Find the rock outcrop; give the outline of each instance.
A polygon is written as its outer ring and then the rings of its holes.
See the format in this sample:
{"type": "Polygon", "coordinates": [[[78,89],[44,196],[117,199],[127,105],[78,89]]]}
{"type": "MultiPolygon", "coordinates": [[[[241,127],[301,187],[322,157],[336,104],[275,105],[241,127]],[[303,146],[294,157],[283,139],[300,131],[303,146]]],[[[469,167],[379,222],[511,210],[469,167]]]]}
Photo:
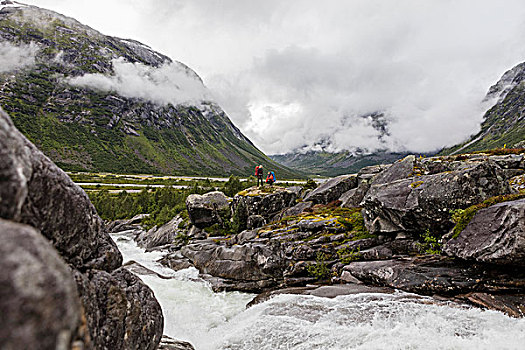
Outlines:
{"type": "Polygon", "coordinates": [[[495,163],[490,160],[449,162],[445,161],[423,162],[418,161],[413,157],[408,157],[396,163],[375,178],[363,201],[365,223],[369,232],[377,234],[392,234],[403,232],[419,234],[427,231],[440,236],[448,231],[455,225],[451,220],[450,210],[463,209],[469,206],[480,202],[490,197],[510,193],[510,186],[501,168],[495,163]]]}
{"type": "Polygon", "coordinates": [[[315,204],[327,204],[333,201],[337,200],[346,192],[353,188],[357,187],[358,181],[356,175],[342,175],[327,181],[321,185],[305,196],[304,201],[311,201],[315,204]]]}
{"type": "MultiPolygon", "coordinates": [[[[57,316],[57,327],[61,328],[64,322],[71,322],[73,328],[80,324],[75,340],[86,349],[118,348],[139,349],[156,349],[162,335],[163,319],[160,307],[149,288],[137,277],[121,269],[122,257],[115,244],[106,232],[103,223],[84,191],[74,184],[68,176],[16,130],[8,116],[0,110],[0,217],[10,222],[30,225],[49,241],[60,256],[71,268],[69,281],[75,279],[79,296],[77,303],[78,307],[59,316],[52,312],[48,317],[57,316]],[[72,321],[70,315],[80,315],[79,319],[72,321]]],[[[64,283],[54,285],[50,293],[62,291],[65,302],[70,298],[71,288],[66,279],[62,279],[64,283]]],[[[6,288],[18,288],[16,276],[8,275],[12,278],[6,282],[6,288]]],[[[64,271],[58,264],[47,266],[57,277],[64,271]]],[[[39,252],[30,246],[21,245],[18,249],[27,249],[26,257],[39,252]]],[[[13,244],[14,235],[6,235],[10,242],[4,241],[4,245],[13,244]]],[[[44,271],[42,276],[34,275],[25,278],[46,278],[44,271]]],[[[62,342],[69,342],[67,331],[62,342]]],[[[42,330],[51,325],[41,324],[42,330]]],[[[40,306],[51,309],[52,304],[40,306]]],[[[18,312],[25,313],[24,308],[19,308],[18,312]]],[[[69,300],[64,306],[72,306],[69,300]]],[[[19,332],[14,330],[11,334],[15,335],[19,332]]]]}
{"type": "Polygon", "coordinates": [[[501,203],[479,210],[461,233],[457,237],[447,241],[443,249],[445,253],[464,259],[488,263],[525,266],[525,199],[510,201],[501,203]]]}
{"type": "Polygon", "coordinates": [[[210,226],[214,224],[221,224],[222,222],[220,211],[229,211],[229,202],[227,197],[222,192],[214,191],[215,192],[210,192],[203,195],[193,194],[188,196],[186,200],[186,205],[189,217],[193,225],[202,228],[210,226]]]}
{"type": "Polygon", "coordinates": [[[0,328],[0,348],[5,350],[28,349],[68,349],[76,334],[76,330],[80,320],[80,307],[76,285],[69,268],[50,243],[33,227],[0,219],[0,287],[0,311],[1,315],[0,328]]]}

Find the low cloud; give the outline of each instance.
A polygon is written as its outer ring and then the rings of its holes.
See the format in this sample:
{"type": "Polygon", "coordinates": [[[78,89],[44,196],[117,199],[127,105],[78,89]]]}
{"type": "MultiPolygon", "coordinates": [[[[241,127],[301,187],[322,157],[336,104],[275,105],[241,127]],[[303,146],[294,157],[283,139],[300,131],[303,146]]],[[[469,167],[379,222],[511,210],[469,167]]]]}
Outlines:
{"type": "Polygon", "coordinates": [[[130,63],[120,58],[112,60],[114,74],[110,76],[98,73],[90,74],[67,79],[67,83],[79,87],[116,92],[124,97],[144,99],[162,105],[168,104],[179,105],[197,105],[203,101],[211,99],[208,91],[197,76],[185,66],[177,62],[169,63],[157,68],[138,63],[130,63]]]}
{"type": "Polygon", "coordinates": [[[38,46],[36,44],[32,43],[28,45],[24,45],[16,46],[8,42],[0,42],[0,73],[12,71],[18,69],[32,66],[35,62],[35,57],[38,50],[38,46]]]}

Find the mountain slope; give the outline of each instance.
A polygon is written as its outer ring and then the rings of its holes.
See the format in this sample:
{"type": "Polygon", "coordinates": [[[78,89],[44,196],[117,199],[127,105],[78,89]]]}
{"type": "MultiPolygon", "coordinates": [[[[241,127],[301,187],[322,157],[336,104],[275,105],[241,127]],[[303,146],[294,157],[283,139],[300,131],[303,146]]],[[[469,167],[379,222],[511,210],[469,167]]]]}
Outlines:
{"type": "Polygon", "coordinates": [[[331,176],[336,176],[344,174],[356,173],[362,168],[366,166],[380,164],[388,164],[404,157],[406,153],[377,152],[369,154],[354,154],[348,151],[333,153],[322,151],[310,151],[305,153],[289,153],[281,155],[271,155],[270,157],[276,161],[286,166],[303,172],[310,175],[331,176]]]}
{"type": "Polygon", "coordinates": [[[525,139],[525,62],[524,62],[507,71],[497,83],[490,88],[485,100],[488,101],[495,101],[493,107],[488,110],[481,125],[481,131],[462,144],[443,150],[441,154],[448,154],[463,153],[505,147],[515,147],[520,143],[520,147],[524,147],[523,142],[525,139]]]}
{"type": "Polygon", "coordinates": [[[51,11],[15,3],[8,6],[0,6],[0,58],[19,56],[19,62],[26,62],[10,68],[7,58],[0,65],[0,106],[9,113],[17,127],[47,155],[64,169],[131,173],[149,173],[195,175],[250,175],[255,165],[260,164],[277,172],[280,178],[297,176],[294,172],[273,162],[254,146],[231,122],[222,109],[208,98],[208,92],[198,75],[186,66],[152,50],[148,47],[135,41],[106,36],[74,20],[51,11]]]}

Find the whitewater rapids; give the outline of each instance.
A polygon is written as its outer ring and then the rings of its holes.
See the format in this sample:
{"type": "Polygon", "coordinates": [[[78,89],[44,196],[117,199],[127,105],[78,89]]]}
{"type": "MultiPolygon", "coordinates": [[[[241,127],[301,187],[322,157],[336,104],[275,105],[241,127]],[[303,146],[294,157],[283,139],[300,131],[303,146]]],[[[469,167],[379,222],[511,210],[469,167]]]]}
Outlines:
{"type": "Polygon", "coordinates": [[[124,235],[114,234],[113,238],[122,252],[125,262],[132,260],[170,279],[163,279],[153,275],[140,275],[141,279],[153,290],[162,307],[165,319],[164,333],[176,339],[188,341],[198,350],[227,349],[267,350],[284,349],[304,350],[315,349],[484,349],[525,349],[525,319],[513,319],[499,312],[462,307],[452,304],[436,305],[426,298],[415,298],[410,294],[400,292],[393,294],[362,294],[337,297],[333,299],[296,295],[280,295],[248,309],[244,306],[256,295],[237,292],[214,293],[204,281],[200,280],[196,269],[187,269],[176,272],[155,262],[166,253],[160,252],[147,253],[124,235]]]}

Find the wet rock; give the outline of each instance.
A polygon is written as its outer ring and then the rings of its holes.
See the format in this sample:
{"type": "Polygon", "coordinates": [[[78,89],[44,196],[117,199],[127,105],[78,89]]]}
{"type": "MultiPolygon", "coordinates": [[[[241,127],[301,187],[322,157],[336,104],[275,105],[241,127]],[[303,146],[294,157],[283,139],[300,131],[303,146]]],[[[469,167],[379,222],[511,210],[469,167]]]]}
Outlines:
{"type": "MultiPolygon", "coordinates": [[[[372,233],[393,233],[402,232],[421,233],[428,230],[434,234],[443,234],[449,231],[454,225],[450,217],[450,209],[463,209],[493,196],[510,193],[510,188],[500,167],[490,161],[475,162],[462,165],[460,170],[428,175],[413,176],[406,179],[399,179],[389,183],[382,183],[386,179],[390,179],[389,173],[392,172],[395,178],[400,174],[408,174],[408,164],[416,164],[405,159],[382,173],[380,178],[375,179],[362,203],[365,222],[367,229],[372,233]]],[[[412,171],[419,171],[417,166],[412,171]]]]}
{"type": "Polygon", "coordinates": [[[111,222],[106,225],[106,230],[109,232],[116,233],[128,230],[137,229],[140,223],[146,218],[150,216],[150,214],[139,214],[128,220],[116,220],[111,222]]]}
{"type": "Polygon", "coordinates": [[[183,220],[180,216],[176,216],[171,220],[159,228],[155,227],[151,229],[146,232],[142,231],[142,233],[136,237],[136,241],[139,246],[145,248],[151,248],[169,244],[174,242],[176,238],[182,231],[179,227],[179,225],[183,220]]]}
{"type": "Polygon", "coordinates": [[[194,266],[190,259],[184,257],[180,251],[176,251],[178,252],[171,253],[166,255],[161,259],[159,261],[162,265],[166,266],[174,270],[174,271],[178,271],[184,269],[189,268],[194,266]]]}
{"type": "Polygon", "coordinates": [[[174,339],[165,335],[163,335],[161,341],[159,345],[158,350],[195,350],[195,348],[188,342],[177,340],[174,339]]]}
{"type": "Polygon", "coordinates": [[[513,317],[525,317],[525,296],[523,293],[519,294],[507,294],[499,295],[501,294],[478,293],[467,293],[469,294],[457,296],[457,299],[464,300],[476,306],[492,310],[497,310],[513,317]]]}
{"type": "Polygon", "coordinates": [[[344,267],[344,271],[348,271],[351,275],[368,284],[386,286],[410,292],[427,295],[437,294],[442,295],[455,295],[473,292],[483,292],[512,294],[522,291],[525,286],[525,273],[518,269],[500,268],[483,265],[474,265],[460,262],[453,259],[439,256],[424,256],[420,257],[404,258],[380,261],[359,261],[350,263],[344,267]]]}
{"type": "Polygon", "coordinates": [[[0,348],[5,350],[26,349],[69,349],[71,341],[75,336],[80,314],[80,309],[75,282],[71,275],[69,268],[51,244],[34,228],[24,225],[0,219],[0,315],[0,348]]]}
{"type": "Polygon", "coordinates": [[[304,201],[311,201],[315,204],[327,204],[340,198],[342,194],[348,191],[353,188],[357,187],[357,175],[342,175],[327,181],[305,196],[304,201]]]}
{"type": "Polygon", "coordinates": [[[210,226],[214,224],[222,224],[222,220],[220,216],[220,212],[229,210],[229,203],[228,198],[221,191],[213,191],[215,192],[210,192],[203,195],[193,194],[188,196],[186,200],[186,205],[190,221],[199,228],[202,228],[210,226]]]}
{"type": "Polygon", "coordinates": [[[525,266],[525,199],[500,203],[478,211],[470,222],[457,238],[454,238],[445,243],[443,250],[450,255],[465,259],[473,260],[490,263],[517,265],[525,266]]]}
{"type": "Polygon", "coordinates": [[[282,253],[279,246],[275,244],[271,245],[267,245],[256,243],[249,243],[242,245],[234,245],[232,246],[220,245],[212,241],[206,242],[194,243],[183,247],[181,251],[182,255],[190,259],[194,266],[197,267],[202,274],[209,274],[216,277],[237,281],[269,281],[275,284],[277,280],[282,279],[282,273],[285,267],[282,253]]]}
{"type": "Polygon", "coordinates": [[[75,276],[85,312],[88,333],[86,339],[90,339],[86,346],[95,348],[134,349],[144,349],[155,350],[160,340],[163,328],[163,318],[161,309],[150,288],[145,285],[139,278],[124,268],[120,268],[110,273],[93,270],[84,275],[76,272],[75,276]]]}

